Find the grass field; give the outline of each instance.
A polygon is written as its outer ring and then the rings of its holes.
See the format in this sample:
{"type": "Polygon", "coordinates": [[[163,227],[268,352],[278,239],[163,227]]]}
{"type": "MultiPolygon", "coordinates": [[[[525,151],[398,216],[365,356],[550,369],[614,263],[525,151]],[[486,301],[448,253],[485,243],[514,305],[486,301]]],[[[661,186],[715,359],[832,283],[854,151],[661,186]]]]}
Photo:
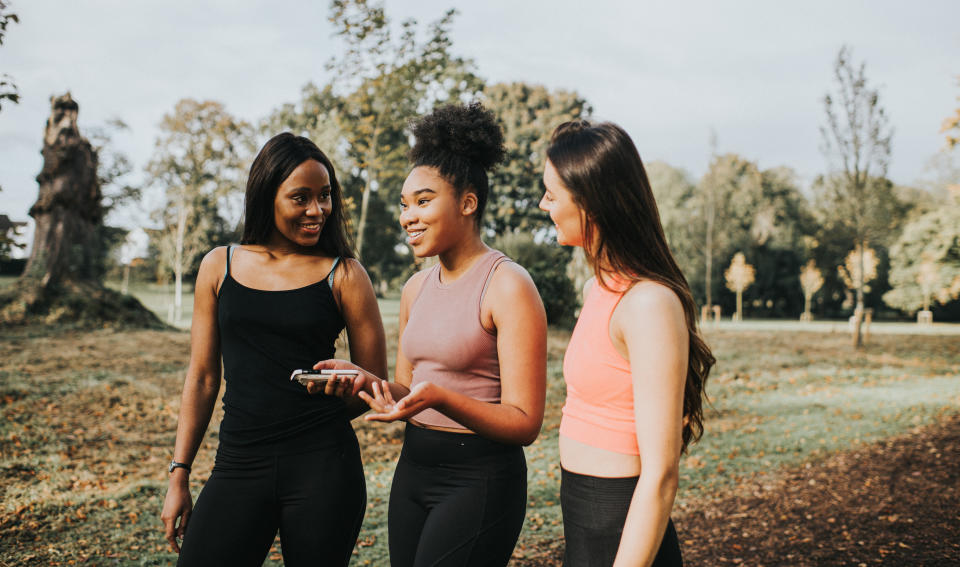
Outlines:
{"type": "MultiPolygon", "coordinates": [[[[166,484],[165,465],[172,451],[182,381],[189,350],[188,333],[151,331],[50,333],[41,329],[0,330],[0,497],[0,565],[64,565],[77,563],[121,565],[172,565],[176,558],[166,550],[158,517],[166,484]]],[[[705,437],[682,460],[682,479],[677,507],[688,510],[755,475],[806,462],[897,434],[960,410],[960,338],[953,334],[921,335],[875,334],[863,352],[852,353],[846,333],[776,330],[724,326],[707,330],[707,337],[719,361],[707,387],[712,401],[707,413],[705,437]]],[[[563,391],[560,363],[568,333],[550,332],[548,406],[542,435],[528,450],[529,502],[526,522],[515,557],[519,565],[535,549],[558,545],[561,529],[558,497],[559,469],[556,441],[563,391]]],[[[402,438],[400,425],[371,425],[361,420],[355,423],[364,450],[369,506],[353,564],[386,565],[386,505],[392,471],[402,438]]],[[[198,493],[213,464],[219,408],[194,467],[193,490],[198,493]]],[[[395,347],[397,300],[382,303],[391,351],[395,347]]],[[[273,550],[266,565],[282,565],[278,550],[273,550]]]]}

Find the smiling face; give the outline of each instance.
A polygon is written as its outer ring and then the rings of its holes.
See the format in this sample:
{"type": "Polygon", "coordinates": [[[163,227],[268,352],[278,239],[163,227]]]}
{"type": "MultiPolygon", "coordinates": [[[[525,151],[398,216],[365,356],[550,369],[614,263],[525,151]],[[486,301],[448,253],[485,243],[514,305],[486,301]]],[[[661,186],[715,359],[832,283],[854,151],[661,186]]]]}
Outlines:
{"type": "Polygon", "coordinates": [[[429,257],[443,253],[465,237],[470,236],[477,230],[472,217],[476,210],[476,195],[468,191],[458,196],[456,189],[432,166],[418,166],[411,171],[403,185],[401,196],[399,223],[407,233],[407,241],[417,257],[429,257]]]}
{"type": "Polygon", "coordinates": [[[279,186],[274,201],[274,239],[284,239],[302,247],[312,247],[318,243],[325,219],[329,217],[332,211],[331,186],[327,169],[316,160],[309,159],[298,166],[279,186]]]}
{"type": "Polygon", "coordinates": [[[539,204],[539,208],[548,212],[557,232],[557,240],[560,245],[584,247],[584,222],[585,218],[583,210],[573,199],[573,194],[564,185],[552,163],[548,160],[545,166],[543,179],[546,190],[539,204]]]}

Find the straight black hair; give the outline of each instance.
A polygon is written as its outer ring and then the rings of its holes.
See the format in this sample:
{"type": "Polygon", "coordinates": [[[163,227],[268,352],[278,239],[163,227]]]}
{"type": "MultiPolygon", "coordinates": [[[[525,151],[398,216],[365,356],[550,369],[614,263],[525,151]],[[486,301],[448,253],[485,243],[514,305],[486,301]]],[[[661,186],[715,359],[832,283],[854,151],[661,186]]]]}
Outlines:
{"type": "Polygon", "coordinates": [[[609,290],[603,276],[604,271],[615,273],[633,283],[643,280],[655,281],[671,289],[679,297],[684,310],[689,339],[688,365],[683,402],[684,420],[682,431],[682,450],[701,437],[703,430],[703,401],[705,397],[705,383],[715,359],[697,329],[696,305],[687,282],[671,253],[664,234],[655,200],[639,153],[630,137],[621,127],[609,122],[593,125],[583,119],[562,124],[554,130],[547,152],[547,157],[577,204],[584,212],[584,234],[585,250],[600,284],[609,290]]]}
{"type": "Polygon", "coordinates": [[[331,187],[332,213],[324,221],[317,246],[325,255],[355,258],[352,244],[348,236],[347,218],[344,214],[342,191],[337,179],[333,165],[324,153],[309,139],[284,132],[273,137],[265,144],[256,157],[251,167],[246,188],[242,244],[265,244],[275,227],[274,204],[278,188],[289,175],[300,165],[311,158],[326,167],[331,187]]]}

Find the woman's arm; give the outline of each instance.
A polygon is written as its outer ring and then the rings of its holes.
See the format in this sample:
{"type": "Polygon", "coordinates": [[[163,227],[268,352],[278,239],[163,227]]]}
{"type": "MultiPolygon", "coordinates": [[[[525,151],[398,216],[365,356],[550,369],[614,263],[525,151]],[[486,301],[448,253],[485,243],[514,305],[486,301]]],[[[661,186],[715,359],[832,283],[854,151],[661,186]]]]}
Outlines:
{"type": "MultiPolygon", "coordinates": [[[[191,465],[195,457],[212,414],[219,391],[221,379],[221,367],[217,318],[217,289],[225,266],[226,248],[217,248],[207,254],[201,263],[195,286],[194,305],[191,330],[191,355],[182,394],[173,460],[191,465]]],[[[192,500],[189,489],[189,474],[186,469],[176,468],[170,475],[161,517],[165,527],[165,536],[174,551],[180,553],[177,538],[182,538],[192,510],[192,500]]]]}
{"type": "MultiPolygon", "coordinates": [[[[351,359],[354,364],[376,376],[385,376],[387,371],[384,328],[372,284],[367,273],[359,262],[353,259],[346,259],[342,270],[338,271],[339,278],[335,276],[335,288],[340,290],[340,306],[346,325],[351,359]]],[[[346,399],[350,419],[356,417],[369,409],[366,403],[354,395],[346,399]]]]}
{"type": "Polygon", "coordinates": [[[672,290],[654,282],[643,282],[634,286],[622,299],[610,322],[615,346],[625,349],[632,373],[635,422],[640,453],[641,472],[629,509],[615,563],[616,567],[651,565],[659,549],[668,522],[678,485],[681,446],[682,410],[688,351],[688,333],[681,303],[672,290]]]}
{"type": "MultiPolygon", "coordinates": [[[[546,317],[540,297],[532,280],[523,268],[513,263],[505,263],[493,274],[483,302],[489,306],[489,315],[497,333],[497,347],[500,364],[501,400],[499,404],[487,403],[430,383],[421,383],[414,387],[407,396],[397,402],[389,413],[368,416],[368,419],[392,420],[404,419],[431,407],[441,412],[482,436],[507,443],[528,445],[533,442],[539,434],[543,418],[546,377],[546,317]]],[[[401,355],[398,355],[397,376],[401,380],[401,355]]]]}
{"type": "MultiPolygon", "coordinates": [[[[344,360],[333,360],[321,361],[314,365],[313,369],[342,369],[357,370],[362,373],[350,383],[352,390],[348,392],[338,389],[333,393],[340,395],[358,395],[367,404],[372,403],[377,411],[383,411],[382,398],[383,388],[388,387],[392,398],[400,399],[407,395],[412,378],[412,366],[403,354],[402,345],[402,337],[409,315],[410,307],[417,296],[425,276],[424,270],[411,277],[403,287],[399,312],[398,343],[394,383],[381,378],[386,376],[385,364],[382,372],[375,373],[344,360]],[[378,390],[373,390],[376,382],[378,390]]],[[[311,393],[321,391],[321,387],[311,384],[307,388],[311,393]]]]}

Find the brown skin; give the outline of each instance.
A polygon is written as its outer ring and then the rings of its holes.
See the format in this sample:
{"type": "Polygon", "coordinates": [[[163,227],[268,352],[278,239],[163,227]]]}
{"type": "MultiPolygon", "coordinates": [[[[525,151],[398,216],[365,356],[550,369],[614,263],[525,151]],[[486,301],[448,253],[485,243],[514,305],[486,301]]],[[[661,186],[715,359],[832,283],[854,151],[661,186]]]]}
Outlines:
{"type": "MultiPolygon", "coordinates": [[[[542,423],[545,399],[546,337],[546,317],[538,292],[526,271],[515,263],[505,263],[494,272],[480,308],[481,325],[496,334],[501,376],[501,402],[497,404],[482,402],[434,384],[423,383],[410,390],[413,369],[399,344],[394,382],[387,382],[367,372],[354,382],[354,389],[376,412],[366,416],[366,420],[387,422],[407,419],[426,408],[434,408],[467,427],[469,431],[506,443],[528,445],[538,436],[542,423]]],[[[440,277],[446,283],[461,277],[489,249],[482,241],[475,220],[477,201],[475,193],[466,191],[459,195],[453,186],[432,167],[422,166],[412,170],[402,188],[400,224],[409,235],[408,241],[418,257],[438,256],[441,265],[440,277]]],[[[399,327],[401,338],[412,306],[427,273],[419,272],[408,281],[402,292],[399,327]]],[[[344,361],[323,361],[314,368],[354,368],[344,361]]]]}
{"type": "MultiPolygon", "coordinates": [[[[299,288],[318,281],[328,274],[333,264],[333,258],[322,256],[315,248],[324,221],[332,211],[329,177],[324,165],[309,159],[300,166],[279,186],[274,204],[275,228],[268,242],[262,245],[244,245],[237,249],[231,262],[231,276],[240,284],[251,288],[273,291],[299,288]]],[[[192,463],[209,422],[220,387],[221,373],[217,310],[217,297],[226,267],[226,247],[220,247],[209,252],[201,263],[195,287],[194,311],[191,329],[191,355],[183,390],[173,459],[179,462],[192,463]]],[[[385,336],[372,285],[364,269],[356,260],[346,259],[334,275],[334,295],[346,323],[352,360],[361,367],[382,375],[386,373],[385,336]]],[[[178,539],[185,533],[193,505],[189,487],[189,475],[185,469],[178,468],[171,474],[161,516],[166,538],[174,552],[179,553],[178,539]]],[[[358,415],[366,408],[362,401],[354,399],[347,401],[354,414],[358,415]]]]}

